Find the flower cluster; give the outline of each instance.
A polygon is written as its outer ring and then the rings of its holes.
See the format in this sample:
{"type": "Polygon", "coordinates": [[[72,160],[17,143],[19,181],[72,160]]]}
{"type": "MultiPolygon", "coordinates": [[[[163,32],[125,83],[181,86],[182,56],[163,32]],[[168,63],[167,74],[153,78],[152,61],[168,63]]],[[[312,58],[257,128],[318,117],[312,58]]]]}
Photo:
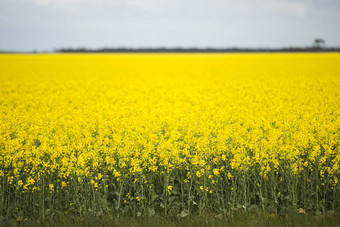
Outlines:
{"type": "MultiPolygon", "coordinates": [[[[289,202],[292,206],[314,204],[311,209],[330,206],[331,199],[339,195],[340,159],[339,145],[340,119],[340,54],[254,54],[231,55],[226,54],[148,55],[0,55],[0,194],[3,198],[1,208],[15,203],[23,209],[43,194],[56,209],[72,209],[66,204],[72,204],[81,212],[85,212],[79,201],[85,198],[91,201],[100,198],[116,207],[147,206],[148,201],[158,201],[161,209],[169,205],[172,197],[184,201],[179,209],[190,209],[190,203],[200,209],[210,206],[222,210],[253,204],[261,204],[269,207],[264,198],[271,199],[277,204],[289,202]]],[[[92,202],[80,202],[91,207],[92,202]]],[[[102,209],[98,206],[91,209],[102,209]]]]}

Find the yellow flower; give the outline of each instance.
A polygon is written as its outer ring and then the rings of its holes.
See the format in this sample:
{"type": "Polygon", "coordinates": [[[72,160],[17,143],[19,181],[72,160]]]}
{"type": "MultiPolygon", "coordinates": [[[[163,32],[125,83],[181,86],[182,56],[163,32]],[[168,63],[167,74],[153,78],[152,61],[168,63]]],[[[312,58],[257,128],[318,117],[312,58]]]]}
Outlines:
{"type": "MultiPolygon", "coordinates": [[[[108,193],[108,188],[126,194],[125,189],[131,190],[124,200],[141,200],[136,194],[146,190],[157,191],[165,187],[160,183],[165,178],[170,183],[182,179],[186,186],[211,193],[224,184],[233,183],[224,189],[238,196],[239,179],[245,179],[256,188],[262,188],[271,183],[268,178],[272,176],[283,187],[288,187],[287,182],[307,183],[319,178],[314,188],[325,189],[322,185],[330,186],[329,195],[336,193],[340,173],[339,134],[339,113],[340,55],[336,53],[322,55],[308,54],[252,54],[232,55],[228,54],[190,55],[62,55],[0,55],[0,151],[0,166],[1,190],[13,196],[13,201],[20,200],[19,195],[24,192],[28,202],[46,189],[50,192],[59,193],[57,197],[73,199],[67,193],[83,193],[86,188],[95,188],[96,195],[108,193]],[[53,185],[44,179],[50,179],[53,185]],[[58,187],[65,190],[57,191],[58,187]]],[[[164,189],[174,193],[174,183],[164,189]]],[[[66,205],[71,201],[62,201],[66,205]]]]}
{"type": "Polygon", "coordinates": [[[63,188],[67,186],[67,184],[63,181],[62,180],[61,187],[62,188],[63,188]]]}
{"type": "Polygon", "coordinates": [[[201,173],[202,172],[198,171],[197,170],[196,175],[199,179],[201,175],[201,173]]]}
{"type": "Polygon", "coordinates": [[[22,187],[23,183],[22,180],[19,180],[18,182],[18,186],[21,187],[22,187]]]}
{"type": "Polygon", "coordinates": [[[220,172],[219,173],[219,169],[215,169],[217,168],[213,169],[213,173],[215,176],[219,176],[220,172]]]}
{"type": "Polygon", "coordinates": [[[53,184],[49,184],[49,189],[50,191],[54,191],[54,185],[53,184]]]}

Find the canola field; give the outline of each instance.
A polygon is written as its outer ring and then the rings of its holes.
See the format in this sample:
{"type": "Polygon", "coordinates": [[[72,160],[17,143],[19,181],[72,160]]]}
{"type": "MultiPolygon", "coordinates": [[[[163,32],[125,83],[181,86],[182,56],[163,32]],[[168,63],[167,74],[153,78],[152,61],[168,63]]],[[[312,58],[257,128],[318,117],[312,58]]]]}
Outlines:
{"type": "Polygon", "coordinates": [[[340,205],[340,138],[340,54],[325,53],[318,54],[88,54],[0,55],[0,216],[7,218],[35,217],[50,218],[62,215],[73,215],[82,217],[86,215],[125,214],[136,216],[158,214],[184,217],[203,212],[224,214],[238,210],[262,209],[267,212],[278,213],[301,208],[305,211],[323,213],[337,209],[340,205]]]}

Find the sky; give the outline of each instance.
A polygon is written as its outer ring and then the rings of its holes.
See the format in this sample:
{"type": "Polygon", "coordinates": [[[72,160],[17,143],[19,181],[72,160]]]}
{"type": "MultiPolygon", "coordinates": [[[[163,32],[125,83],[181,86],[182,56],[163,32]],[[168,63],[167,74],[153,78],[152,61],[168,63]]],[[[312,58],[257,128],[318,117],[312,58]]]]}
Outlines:
{"type": "Polygon", "coordinates": [[[52,51],[59,48],[77,48],[130,47],[134,48],[147,47],[204,47],[227,48],[233,47],[246,48],[274,48],[298,46],[311,46],[315,38],[321,38],[325,40],[327,46],[340,47],[340,0],[0,0],[0,50],[23,51],[52,51]]]}

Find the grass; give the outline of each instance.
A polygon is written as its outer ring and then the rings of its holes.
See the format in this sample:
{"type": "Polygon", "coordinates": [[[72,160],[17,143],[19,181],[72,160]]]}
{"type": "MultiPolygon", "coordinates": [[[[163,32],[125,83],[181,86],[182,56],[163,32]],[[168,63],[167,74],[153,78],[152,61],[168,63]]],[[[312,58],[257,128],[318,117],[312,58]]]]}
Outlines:
{"type": "Polygon", "coordinates": [[[262,212],[262,211],[257,210],[248,213],[240,212],[231,213],[225,216],[211,213],[199,214],[183,218],[176,216],[170,218],[156,215],[151,217],[145,216],[136,217],[130,216],[112,216],[93,217],[89,216],[81,219],[79,217],[65,216],[43,221],[36,219],[13,220],[1,223],[0,226],[18,227],[21,226],[25,227],[34,226],[40,227],[47,226],[54,226],[58,227],[69,226],[79,227],[102,226],[167,226],[339,226],[340,220],[340,213],[328,213],[327,215],[307,214],[300,214],[293,212],[276,215],[262,212]]]}

